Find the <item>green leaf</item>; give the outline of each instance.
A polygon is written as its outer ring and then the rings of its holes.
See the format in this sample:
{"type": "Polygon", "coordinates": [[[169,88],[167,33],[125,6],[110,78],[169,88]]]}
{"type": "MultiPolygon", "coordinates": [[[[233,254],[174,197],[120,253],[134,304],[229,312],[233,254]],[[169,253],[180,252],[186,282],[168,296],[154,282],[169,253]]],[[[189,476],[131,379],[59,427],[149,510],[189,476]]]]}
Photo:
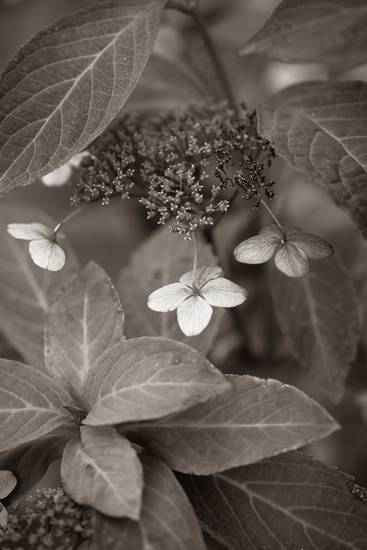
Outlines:
{"type": "Polygon", "coordinates": [[[299,0],[283,0],[266,23],[260,30],[240,51],[241,55],[258,54],[282,61],[295,63],[304,62],[317,62],[325,64],[335,69],[344,70],[363,63],[367,60],[367,40],[365,31],[367,23],[367,6],[364,0],[299,0]]]}
{"type": "Polygon", "coordinates": [[[367,162],[365,152],[367,145],[366,121],[367,117],[367,82],[316,82],[300,83],[290,87],[273,96],[259,111],[259,132],[271,141],[279,155],[285,158],[292,166],[301,171],[313,180],[326,186],[336,204],[346,210],[357,224],[365,236],[367,236],[367,162]]]}
{"type": "Polygon", "coordinates": [[[55,460],[62,456],[63,449],[77,427],[71,423],[67,426],[63,426],[55,430],[51,433],[35,441],[21,445],[10,451],[0,454],[0,468],[6,468],[12,471],[15,475],[17,479],[17,485],[15,489],[6,500],[6,505],[11,504],[32,489],[45,475],[50,464],[55,460]]]}
{"type": "Polygon", "coordinates": [[[144,479],[145,485],[143,497],[143,504],[141,518],[142,529],[144,533],[147,546],[150,550],[170,550],[174,548],[178,550],[206,550],[198,521],[184,492],[171,470],[162,462],[156,458],[145,456],[142,460],[144,471],[144,479]]]}
{"type": "Polygon", "coordinates": [[[0,85],[0,192],[4,193],[24,185],[64,164],[74,155],[84,148],[100,134],[119,112],[132,91],[151,53],[158,29],[164,2],[160,0],[132,0],[125,2],[118,0],[109,0],[95,3],[62,19],[37,35],[20,50],[14,60],[10,62],[3,75],[0,85]]]}
{"type": "Polygon", "coordinates": [[[357,352],[360,333],[358,302],[351,278],[336,257],[313,263],[310,273],[306,277],[289,279],[275,269],[271,269],[270,284],[276,313],[283,332],[295,356],[302,366],[308,370],[316,388],[319,389],[333,401],[339,401],[343,396],[346,378],[357,352]]]}
{"type": "Polygon", "coordinates": [[[351,477],[302,453],[288,453],[253,466],[243,467],[206,477],[186,478],[184,484],[192,503],[205,531],[209,533],[212,539],[217,541],[216,550],[256,550],[260,549],[275,550],[295,549],[312,550],[364,550],[367,546],[367,504],[353,495],[353,481],[351,477]]]}
{"type": "Polygon", "coordinates": [[[187,408],[196,403],[206,401],[211,397],[228,389],[230,385],[223,374],[211,365],[207,359],[195,350],[184,344],[169,339],[145,337],[133,339],[113,348],[97,363],[88,375],[84,400],[91,409],[83,424],[98,425],[115,424],[159,418],[187,408]]]}
{"type": "Polygon", "coordinates": [[[0,389],[0,452],[9,450],[23,443],[37,439],[45,435],[66,423],[71,418],[62,407],[70,403],[71,399],[50,377],[34,368],[17,362],[0,359],[0,370],[1,374],[0,389]]]}
{"type": "Polygon", "coordinates": [[[12,471],[6,470],[0,470],[0,499],[2,500],[5,498],[13,491],[17,484],[17,480],[12,471]]]}
{"type": "Polygon", "coordinates": [[[233,386],[232,390],[209,400],[177,415],[136,427],[132,431],[135,438],[140,441],[156,456],[160,457],[173,469],[181,472],[202,475],[213,473],[241,465],[247,465],[288,450],[296,449],[308,443],[325,437],[337,429],[337,424],[321,406],[297,389],[274,380],[264,380],[249,376],[230,376],[233,386]]]}
{"type": "Polygon", "coordinates": [[[125,518],[114,518],[103,515],[97,512],[95,517],[94,526],[94,536],[93,538],[98,550],[120,550],[124,549],[133,550],[149,550],[145,545],[142,531],[138,522],[125,518]]]}
{"type": "Polygon", "coordinates": [[[124,317],[118,297],[106,272],[94,262],[90,262],[81,272],[66,283],[57,296],[50,309],[45,330],[45,353],[46,365],[50,373],[71,393],[81,394],[85,380],[90,369],[100,360],[104,353],[109,354],[111,348],[124,339],[123,332],[124,317]]]}
{"type": "Polygon", "coordinates": [[[133,519],[139,519],[143,486],[142,469],[138,457],[127,439],[117,433],[113,428],[107,427],[101,429],[87,426],[80,426],[80,438],[73,438],[66,446],[63,454],[61,466],[61,476],[65,492],[77,503],[90,506],[104,514],[114,517],[127,517],[133,519]]]}
{"type": "Polygon", "coordinates": [[[142,456],[142,461],[144,472],[144,488],[141,515],[139,523],[130,521],[124,518],[120,519],[109,518],[105,516],[97,515],[95,525],[95,538],[98,548],[106,550],[119,550],[123,548],[130,550],[202,550],[206,548],[198,521],[189,501],[182,488],[169,468],[158,459],[148,456],[142,456]],[[105,546],[107,540],[109,545],[105,546]]]}
{"type": "MultiPolygon", "coordinates": [[[[223,309],[215,308],[213,316],[207,329],[198,336],[188,338],[180,330],[177,323],[176,312],[162,313],[157,313],[147,308],[147,300],[150,293],[162,286],[176,282],[183,273],[192,270],[193,254],[192,243],[169,231],[168,226],[158,230],[140,245],[131,259],[129,266],[122,271],[117,287],[119,292],[126,316],[126,337],[151,336],[162,336],[187,343],[205,354],[209,351],[213,344],[219,328],[224,313],[223,309]]],[[[218,265],[218,261],[214,254],[210,245],[206,243],[200,243],[200,265],[218,265]]]]}
{"type": "Polygon", "coordinates": [[[66,251],[66,265],[61,271],[52,273],[36,267],[30,258],[28,250],[28,243],[15,239],[6,233],[6,227],[8,223],[37,221],[43,223],[49,227],[55,227],[56,223],[41,211],[27,204],[26,209],[0,203],[1,228],[0,251],[0,330],[23,357],[25,361],[40,369],[44,369],[44,328],[45,318],[57,288],[72,276],[78,266],[76,258],[70,248],[63,243],[63,247],[66,251]]]}

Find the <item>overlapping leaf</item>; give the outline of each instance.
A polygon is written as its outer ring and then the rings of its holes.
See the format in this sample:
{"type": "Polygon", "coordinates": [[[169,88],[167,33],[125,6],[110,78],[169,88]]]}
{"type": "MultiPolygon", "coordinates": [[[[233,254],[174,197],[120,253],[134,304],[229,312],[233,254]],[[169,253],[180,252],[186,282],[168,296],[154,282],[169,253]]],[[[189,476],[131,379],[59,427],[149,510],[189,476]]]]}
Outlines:
{"type": "MultiPolygon", "coordinates": [[[[123,270],[118,285],[118,290],[126,313],[127,337],[148,336],[163,336],[188,343],[203,353],[207,353],[211,347],[217,334],[220,322],[223,316],[223,309],[215,309],[213,317],[207,329],[199,336],[188,338],[181,332],[178,326],[175,312],[159,313],[150,310],[147,306],[147,299],[150,293],[162,286],[176,282],[182,274],[192,269],[192,243],[181,238],[164,227],[157,231],[138,248],[132,258],[129,266],[123,270]]],[[[200,264],[205,265],[217,265],[217,260],[210,246],[205,243],[200,243],[200,264]]]]}
{"type": "Polygon", "coordinates": [[[367,145],[367,83],[350,81],[348,82],[312,82],[297,84],[273,96],[259,111],[259,132],[271,141],[278,153],[313,180],[325,185],[337,205],[348,211],[365,236],[367,236],[367,158],[365,153],[367,145]]]}
{"type": "Polygon", "coordinates": [[[95,529],[96,540],[98,547],[108,550],[119,550],[123,547],[130,550],[205,550],[205,545],[198,521],[182,488],[169,468],[161,461],[153,457],[143,456],[142,461],[144,472],[144,487],[141,516],[138,523],[124,519],[115,519],[97,515],[95,529]],[[107,540],[109,545],[105,546],[107,540]]]}
{"type": "Polygon", "coordinates": [[[0,81],[0,192],[4,193],[20,186],[27,185],[34,179],[48,173],[66,162],[98,136],[118,113],[129,96],[151,53],[158,28],[162,9],[164,4],[163,0],[132,0],[127,3],[116,0],[108,0],[95,3],[62,19],[52,26],[38,34],[20,50],[17,56],[8,66],[0,81]]]}
{"type": "Polygon", "coordinates": [[[8,496],[14,489],[16,487],[17,481],[17,480],[13,473],[9,470],[4,470],[0,469],[0,499],[2,500],[8,496]]]}
{"type": "Polygon", "coordinates": [[[316,384],[316,389],[320,389],[330,398],[335,401],[340,400],[344,392],[345,380],[348,374],[350,366],[356,355],[360,333],[358,303],[351,278],[335,257],[313,264],[309,274],[305,277],[291,280],[273,269],[270,281],[275,308],[281,327],[297,359],[309,372],[316,384]]]}
{"type": "Polygon", "coordinates": [[[364,63],[367,59],[367,37],[365,31],[367,23],[367,6],[365,0],[299,0],[283,0],[266,23],[260,30],[242,49],[240,53],[244,55],[255,53],[286,62],[320,62],[337,69],[346,69],[364,63]]]}
{"type": "Polygon", "coordinates": [[[46,365],[50,373],[72,392],[81,393],[82,387],[89,370],[97,363],[105,352],[109,352],[110,348],[123,340],[123,314],[118,297],[107,274],[96,264],[91,262],[60,291],[49,312],[45,333],[45,351],[46,365]]]}
{"type": "Polygon", "coordinates": [[[26,210],[1,203],[0,208],[1,224],[0,257],[1,268],[0,273],[0,330],[28,363],[44,370],[44,345],[43,338],[45,318],[57,288],[72,276],[77,271],[77,261],[71,249],[64,245],[67,256],[66,266],[60,272],[54,273],[37,268],[30,258],[27,248],[28,244],[13,238],[5,232],[8,223],[38,221],[52,228],[57,224],[41,211],[28,205],[26,210]]]}
{"type": "Polygon", "coordinates": [[[143,485],[141,465],[135,452],[128,440],[120,435],[112,428],[107,427],[102,429],[86,426],[82,426],[80,432],[80,438],[75,438],[69,441],[64,451],[61,466],[61,475],[64,488],[68,495],[79,504],[88,505],[105,514],[114,517],[126,517],[137,520],[140,514],[142,489],[143,485]]]}
{"type": "Polygon", "coordinates": [[[1,386],[0,391],[0,452],[9,450],[23,443],[40,438],[69,421],[70,417],[62,406],[70,404],[70,397],[46,375],[34,368],[17,362],[0,359],[1,386]]]}
{"type": "Polygon", "coordinates": [[[364,550],[367,546],[367,504],[354,495],[353,480],[347,475],[318,461],[307,455],[299,453],[288,453],[252,466],[238,468],[211,476],[185,478],[184,483],[193,505],[205,531],[209,534],[216,550],[258,550],[262,548],[268,550],[364,550]]]}
{"type": "Polygon", "coordinates": [[[138,522],[125,518],[113,518],[97,513],[95,518],[94,527],[94,535],[93,539],[96,545],[98,550],[121,550],[121,548],[127,548],[130,550],[148,550],[144,545],[143,533],[138,522]]]}
{"type": "Polygon", "coordinates": [[[15,489],[6,500],[6,504],[10,504],[17,499],[26,493],[44,477],[51,462],[61,457],[63,450],[75,427],[70,423],[69,425],[55,430],[55,431],[35,441],[21,445],[10,451],[0,454],[0,468],[6,468],[11,470],[15,475],[17,479],[17,485],[15,489]]]}
{"type": "Polygon", "coordinates": [[[142,460],[144,471],[144,480],[145,484],[141,520],[143,530],[148,548],[152,550],[170,550],[174,548],[178,550],[204,550],[205,546],[197,519],[186,496],[174,475],[166,465],[158,459],[145,456],[142,460]]]}
{"type": "Polygon", "coordinates": [[[207,474],[224,470],[240,465],[255,463],[267,457],[300,447],[307,443],[327,436],[337,428],[336,423],[322,407],[297,389],[274,380],[263,380],[250,376],[232,377],[233,387],[230,391],[209,400],[177,415],[136,427],[133,435],[143,441],[155,456],[160,456],[171,468],[184,473],[207,474]]]}
{"type": "Polygon", "coordinates": [[[230,385],[222,373],[211,365],[200,353],[186,345],[172,340],[161,338],[144,337],[129,340],[109,350],[88,374],[84,399],[91,409],[84,422],[85,424],[96,425],[114,424],[158,418],[187,408],[196,403],[204,401],[228,389],[230,385]]]}

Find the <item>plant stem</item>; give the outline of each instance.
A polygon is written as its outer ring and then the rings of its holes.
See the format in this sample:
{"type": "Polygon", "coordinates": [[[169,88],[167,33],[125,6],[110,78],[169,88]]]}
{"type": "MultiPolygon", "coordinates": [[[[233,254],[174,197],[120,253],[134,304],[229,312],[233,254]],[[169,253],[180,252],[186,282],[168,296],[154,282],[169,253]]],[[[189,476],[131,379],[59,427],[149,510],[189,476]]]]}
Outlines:
{"type": "Polygon", "coordinates": [[[194,290],[196,288],[197,276],[198,253],[199,246],[198,237],[198,232],[194,231],[192,239],[193,241],[193,265],[192,274],[193,282],[193,286],[194,290]]]}
{"type": "Polygon", "coordinates": [[[281,231],[283,232],[283,227],[281,223],[276,216],[268,204],[262,199],[260,199],[261,201],[261,203],[265,208],[276,224],[281,231]]]}
{"type": "Polygon", "coordinates": [[[200,33],[208,54],[212,62],[213,67],[220,82],[229,104],[239,118],[239,113],[237,103],[225,68],[220,58],[205,21],[200,11],[195,6],[190,12],[195,22],[200,33]]]}
{"type": "Polygon", "coordinates": [[[55,227],[53,231],[53,234],[55,238],[57,234],[62,226],[69,221],[75,216],[80,213],[80,212],[84,207],[84,205],[77,208],[64,217],[55,227]]]}
{"type": "Polygon", "coordinates": [[[239,109],[224,65],[221,60],[205,21],[199,9],[198,9],[196,1],[189,1],[183,2],[179,0],[172,0],[167,4],[167,8],[175,9],[187,15],[191,15],[195,22],[213,66],[217,77],[222,87],[229,104],[236,114],[239,119],[240,116],[239,109]]]}

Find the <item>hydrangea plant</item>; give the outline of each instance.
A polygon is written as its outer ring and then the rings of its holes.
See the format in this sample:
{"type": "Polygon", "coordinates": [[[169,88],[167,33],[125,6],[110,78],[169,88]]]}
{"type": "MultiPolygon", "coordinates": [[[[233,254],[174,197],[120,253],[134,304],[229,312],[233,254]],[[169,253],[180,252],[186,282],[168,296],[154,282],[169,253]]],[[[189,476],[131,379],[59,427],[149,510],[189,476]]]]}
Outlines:
{"type": "MultiPolygon", "coordinates": [[[[259,32],[240,49],[241,56],[258,55],[283,62],[320,64],[325,79],[293,85],[250,109],[232,83],[225,56],[226,43],[214,42],[206,22],[207,7],[198,0],[101,0],[69,14],[36,35],[20,49],[0,78],[0,195],[39,181],[51,198],[69,194],[70,208],[54,222],[38,207],[0,202],[2,239],[0,245],[0,332],[7,344],[0,365],[0,546],[6,550],[55,548],[101,550],[367,550],[367,492],[350,477],[311,455],[328,455],[320,442],[344,426],[337,407],[326,409],[343,398],[349,369],[364,353],[358,295],[365,296],[364,267],[343,268],[337,234],[323,224],[292,215],[287,201],[294,191],[279,167],[282,159],[327,190],[335,203],[347,212],[366,236],[365,81],[342,80],[341,73],[367,60],[365,41],[366,6],[358,0],[283,0],[259,32]],[[135,249],[114,283],[95,260],[82,267],[69,242],[69,222],[78,223],[102,205],[106,218],[120,200],[129,201],[124,214],[145,212],[147,233],[154,223],[160,227],[139,244],[127,221],[125,227],[135,249]],[[187,90],[174,109],[161,90],[157,109],[152,85],[142,105],[137,92],[157,66],[155,79],[176,86],[177,97],[187,90]],[[36,491],[52,463],[57,472],[51,488],[36,491]],[[196,49],[198,38],[206,57],[196,49]]],[[[363,246],[348,225],[347,235],[360,258],[363,246]]],[[[92,233],[103,238],[105,227],[95,225],[83,240],[93,242],[92,233]]],[[[349,386],[345,399],[364,404],[365,388],[357,400],[349,386]]],[[[82,260],[95,256],[93,245],[90,254],[83,251],[82,260]]],[[[112,256],[125,256],[120,247],[112,256]]]]}

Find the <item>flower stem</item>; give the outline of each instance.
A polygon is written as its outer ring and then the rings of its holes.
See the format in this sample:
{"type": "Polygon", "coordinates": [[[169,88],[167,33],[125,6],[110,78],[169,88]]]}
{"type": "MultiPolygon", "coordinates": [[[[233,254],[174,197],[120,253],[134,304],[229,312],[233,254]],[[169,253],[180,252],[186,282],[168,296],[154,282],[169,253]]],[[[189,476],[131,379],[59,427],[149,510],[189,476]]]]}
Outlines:
{"type": "Polygon", "coordinates": [[[168,8],[176,9],[187,15],[191,15],[195,22],[213,66],[216,75],[228,100],[230,106],[239,119],[240,115],[236,99],[231,86],[227,72],[221,60],[206,23],[200,11],[197,6],[197,2],[193,1],[181,2],[176,0],[172,0],[167,5],[168,8]]]}
{"type": "Polygon", "coordinates": [[[57,234],[62,226],[68,222],[75,216],[80,213],[80,211],[86,206],[84,205],[77,208],[64,217],[55,227],[53,231],[53,235],[55,238],[57,234]]]}
{"type": "Polygon", "coordinates": [[[265,208],[280,230],[283,231],[283,227],[281,223],[272,210],[268,204],[262,199],[260,199],[261,201],[261,203],[265,208]]]}
{"type": "Polygon", "coordinates": [[[197,285],[196,286],[197,280],[197,274],[198,254],[199,245],[198,232],[194,230],[192,238],[193,244],[193,267],[192,272],[193,284],[193,288],[195,289],[197,285]]]}

